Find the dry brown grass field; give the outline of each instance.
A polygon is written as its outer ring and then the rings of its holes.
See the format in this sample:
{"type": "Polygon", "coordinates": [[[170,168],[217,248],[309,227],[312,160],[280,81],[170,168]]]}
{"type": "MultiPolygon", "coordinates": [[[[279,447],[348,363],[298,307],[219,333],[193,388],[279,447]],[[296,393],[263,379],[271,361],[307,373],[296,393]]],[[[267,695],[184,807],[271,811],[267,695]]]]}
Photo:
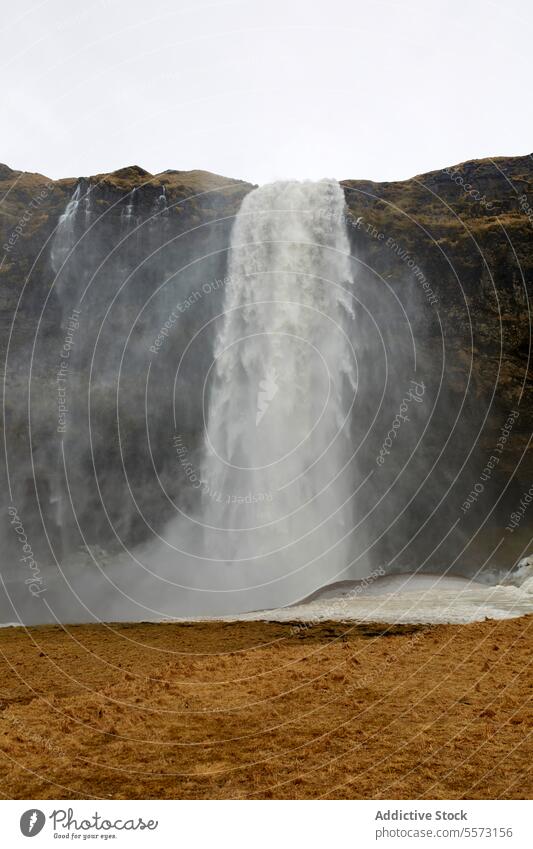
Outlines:
{"type": "Polygon", "coordinates": [[[403,798],[418,799],[527,798],[531,791],[531,637],[533,617],[456,626],[394,626],[327,623],[304,627],[295,624],[255,623],[133,624],[7,629],[0,631],[0,791],[3,798],[292,798],[403,798]]]}

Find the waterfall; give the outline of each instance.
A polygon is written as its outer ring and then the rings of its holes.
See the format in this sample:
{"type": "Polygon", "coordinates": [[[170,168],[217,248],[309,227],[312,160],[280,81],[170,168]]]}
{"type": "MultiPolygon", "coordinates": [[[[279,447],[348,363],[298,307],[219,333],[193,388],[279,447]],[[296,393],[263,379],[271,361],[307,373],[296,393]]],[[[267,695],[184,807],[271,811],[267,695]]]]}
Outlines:
{"type": "Polygon", "coordinates": [[[157,198],[154,205],[155,212],[159,212],[161,216],[165,216],[168,212],[168,206],[165,187],[164,184],[161,188],[161,194],[157,198]]]}
{"type": "MultiPolygon", "coordinates": [[[[58,334],[58,364],[56,368],[56,391],[61,391],[62,398],[66,398],[67,416],[72,417],[77,406],[73,401],[77,393],[79,381],[77,373],[72,367],[74,360],[74,349],[68,350],[69,358],[60,356],[68,353],[61,347],[67,330],[68,318],[76,304],[74,300],[78,293],[73,285],[77,275],[71,271],[72,261],[69,256],[74,249],[78,238],[77,223],[79,214],[86,229],[90,224],[90,188],[82,196],[82,182],[79,181],[59,220],[51,246],[50,257],[52,269],[56,276],[54,284],[60,306],[58,334]]],[[[55,523],[59,531],[60,549],[56,554],[63,555],[68,549],[70,543],[68,529],[69,506],[63,466],[63,451],[67,436],[58,433],[57,458],[50,482],[50,505],[55,523]]]]}
{"type": "MultiPolygon", "coordinates": [[[[346,570],[354,558],[354,463],[350,427],[357,386],[356,358],[352,340],[356,337],[350,252],[344,217],[344,194],[337,181],[325,180],[316,183],[279,182],[258,188],[245,197],[233,227],[222,317],[218,319],[213,362],[204,382],[204,444],[200,466],[202,497],[198,520],[202,527],[202,566],[195,572],[207,571],[203,586],[240,590],[240,609],[261,604],[282,604],[329,581],[347,577],[346,570]],[[218,565],[217,577],[209,566],[218,565]],[[273,585],[256,593],[253,589],[273,585]]],[[[177,522],[170,530],[170,540],[184,541],[183,523],[177,522]]]]}
{"type": "Polygon", "coordinates": [[[124,228],[127,229],[133,224],[131,223],[136,223],[134,217],[134,212],[136,197],[136,188],[133,188],[127,197],[127,201],[124,206],[121,213],[121,217],[124,228]]]}
{"type": "Polygon", "coordinates": [[[92,191],[93,187],[89,186],[83,200],[84,210],[84,218],[85,230],[90,226],[92,213],[92,191]]]}
{"type": "Polygon", "coordinates": [[[51,263],[54,273],[59,274],[61,268],[74,244],[75,227],[76,217],[81,197],[81,183],[78,182],[72,196],[67,204],[65,210],[60,216],[52,244],[51,249],[51,263]]]}

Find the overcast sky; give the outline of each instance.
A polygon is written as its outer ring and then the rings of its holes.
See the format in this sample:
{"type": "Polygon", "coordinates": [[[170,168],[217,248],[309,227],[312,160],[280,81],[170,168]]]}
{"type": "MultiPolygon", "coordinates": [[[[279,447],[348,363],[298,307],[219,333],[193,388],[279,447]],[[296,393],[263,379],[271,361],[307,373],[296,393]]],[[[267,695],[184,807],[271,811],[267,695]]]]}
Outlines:
{"type": "Polygon", "coordinates": [[[17,169],[37,171],[53,177],[90,175],[137,163],[153,173],[168,169],[203,169],[260,183],[280,178],[360,178],[397,180],[472,158],[524,154],[533,151],[533,124],[531,100],[533,7],[530,0],[405,0],[211,0],[0,0],[2,19],[0,62],[3,66],[0,160],[17,169]]]}

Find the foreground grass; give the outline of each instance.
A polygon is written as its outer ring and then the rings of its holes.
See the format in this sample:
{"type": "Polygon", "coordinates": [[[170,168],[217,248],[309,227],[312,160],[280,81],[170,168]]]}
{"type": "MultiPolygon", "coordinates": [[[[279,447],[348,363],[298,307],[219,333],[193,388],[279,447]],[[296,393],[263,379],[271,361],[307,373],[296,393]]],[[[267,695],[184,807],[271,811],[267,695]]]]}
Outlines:
{"type": "Polygon", "coordinates": [[[0,632],[0,793],[6,798],[527,798],[531,793],[531,636],[533,617],[500,622],[488,621],[465,626],[360,626],[325,623],[309,627],[265,623],[135,624],[6,629],[0,632]]]}

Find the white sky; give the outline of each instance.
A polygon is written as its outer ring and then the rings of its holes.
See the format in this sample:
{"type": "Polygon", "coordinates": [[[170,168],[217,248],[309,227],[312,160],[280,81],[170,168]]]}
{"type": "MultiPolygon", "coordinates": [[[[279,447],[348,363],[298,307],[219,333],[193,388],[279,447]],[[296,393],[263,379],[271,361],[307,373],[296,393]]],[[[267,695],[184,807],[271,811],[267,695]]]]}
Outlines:
{"type": "Polygon", "coordinates": [[[2,69],[0,160],[14,168],[37,171],[53,177],[90,175],[136,163],[154,173],[170,168],[181,170],[199,168],[260,183],[279,178],[365,178],[391,181],[477,157],[526,154],[533,150],[533,122],[531,101],[533,5],[530,0],[405,0],[93,0],[1,0],[0,65],[2,69]]]}

